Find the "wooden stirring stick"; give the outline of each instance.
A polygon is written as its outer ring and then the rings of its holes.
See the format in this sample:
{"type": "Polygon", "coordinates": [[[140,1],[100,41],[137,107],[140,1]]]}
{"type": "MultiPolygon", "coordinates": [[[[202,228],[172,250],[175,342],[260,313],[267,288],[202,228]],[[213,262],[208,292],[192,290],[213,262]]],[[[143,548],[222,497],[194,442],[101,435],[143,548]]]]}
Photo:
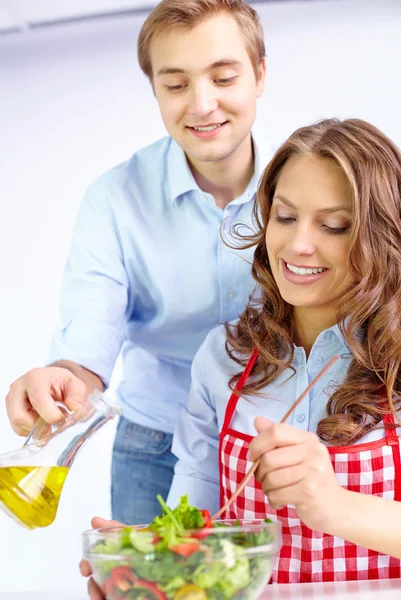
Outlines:
{"type": "MultiPolygon", "coordinates": [[[[289,409],[279,423],[284,423],[304,398],[332,365],[336,362],[340,355],[335,355],[323,368],[300,395],[289,409]]],[[[228,508],[234,501],[244,488],[256,471],[260,463],[260,458],[258,458],[246,474],[234,493],[217,513],[212,517],[212,521],[218,519],[228,508]]]]}

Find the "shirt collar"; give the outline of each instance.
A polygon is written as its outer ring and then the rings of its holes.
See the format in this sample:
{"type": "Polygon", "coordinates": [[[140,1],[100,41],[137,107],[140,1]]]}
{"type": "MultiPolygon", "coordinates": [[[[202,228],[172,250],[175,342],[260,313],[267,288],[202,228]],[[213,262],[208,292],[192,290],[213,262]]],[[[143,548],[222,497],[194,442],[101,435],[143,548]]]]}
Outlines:
{"type": "MultiPolygon", "coordinates": [[[[202,192],[195,180],[187,161],[186,156],[182,148],[172,138],[171,140],[167,160],[168,167],[167,171],[169,180],[169,186],[173,203],[176,204],[177,200],[189,192],[194,191],[202,192]]],[[[254,198],[256,193],[259,181],[265,168],[272,157],[272,151],[271,144],[264,136],[256,136],[252,132],[252,138],[255,161],[255,166],[254,173],[246,189],[242,195],[231,202],[232,205],[241,204],[254,198]]]]}
{"type": "Polygon", "coordinates": [[[175,204],[180,197],[191,191],[201,191],[194,178],[187,161],[186,156],[182,148],[172,139],[171,140],[167,160],[168,166],[167,170],[172,201],[175,204]]]}
{"type": "Polygon", "coordinates": [[[258,187],[259,181],[267,165],[272,157],[272,152],[271,145],[267,140],[267,139],[261,136],[257,136],[252,132],[252,139],[254,154],[254,173],[246,189],[242,195],[232,201],[229,205],[238,205],[254,199],[258,187]]]}
{"type": "Polygon", "coordinates": [[[320,345],[322,344],[325,345],[330,342],[337,338],[343,348],[345,353],[349,353],[350,349],[342,333],[338,323],[331,327],[321,332],[316,339],[315,344],[320,345]]]}

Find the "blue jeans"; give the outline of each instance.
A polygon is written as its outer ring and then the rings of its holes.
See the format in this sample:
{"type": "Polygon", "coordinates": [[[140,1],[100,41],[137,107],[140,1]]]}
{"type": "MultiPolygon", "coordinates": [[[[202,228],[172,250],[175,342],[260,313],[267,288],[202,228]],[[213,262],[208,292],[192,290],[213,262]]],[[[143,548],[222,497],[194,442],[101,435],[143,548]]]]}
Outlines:
{"type": "Polygon", "coordinates": [[[118,426],[113,449],[111,499],[113,518],[126,524],[146,524],[151,522],[155,516],[161,512],[161,508],[156,498],[158,493],[166,500],[170,488],[174,472],[174,466],[177,460],[171,452],[172,435],[164,432],[144,427],[121,417],[118,426]]]}

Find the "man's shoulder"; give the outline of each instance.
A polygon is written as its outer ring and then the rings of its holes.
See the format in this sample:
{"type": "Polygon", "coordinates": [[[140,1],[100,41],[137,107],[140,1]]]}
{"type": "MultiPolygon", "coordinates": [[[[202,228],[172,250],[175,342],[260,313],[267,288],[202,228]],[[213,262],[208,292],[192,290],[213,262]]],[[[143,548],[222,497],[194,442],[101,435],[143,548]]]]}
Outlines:
{"type": "Polygon", "coordinates": [[[152,173],[153,176],[157,175],[157,170],[161,168],[166,162],[169,150],[173,139],[169,136],[166,136],[140,149],[134,153],[131,157],[125,164],[125,165],[128,170],[133,169],[141,172],[152,173]]]}
{"type": "Polygon", "coordinates": [[[124,187],[127,183],[134,180],[139,181],[144,178],[161,176],[161,172],[166,160],[171,143],[171,138],[166,136],[138,150],[127,160],[115,166],[101,175],[93,181],[89,188],[93,191],[102,190],[106,188],[116,189],[124,187]]]}

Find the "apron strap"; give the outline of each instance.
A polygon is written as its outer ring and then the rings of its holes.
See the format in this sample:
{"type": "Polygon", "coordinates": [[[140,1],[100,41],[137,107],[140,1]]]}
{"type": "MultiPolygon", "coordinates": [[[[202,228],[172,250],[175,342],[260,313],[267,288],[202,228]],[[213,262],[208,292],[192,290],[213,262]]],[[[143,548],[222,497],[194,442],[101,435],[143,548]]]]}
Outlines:
{"type": "Polygon", "coordinates": [[[388,413],[383,416],[383,422],[385,426],[385,432],[387,445],[393,446],[395,445],[399,445],[399,439],[396,430],[395,425],[396,425],[393,413],[388,413]]]}
{"type": "Polygon", "coordinates": [[[223,427],[223,430],[227,429],[230,426],[242,388],[247,380],[254,365],[258,356],[258,351],[256,347],[249,360],[245,369],[241,375],[238,381],[234,390],[231,395],[227,405],[223,427]]]}
{"type": "Polygon", "coordinates": [[[394,482],[394,501],[401,501],[401,460],[399,439],[395,427],[395,419],[393,413],[383,415],[383,422],[385,426],[393,426],[385,429],[387,445],[391,446],[393,455],[395,481],[394,482]]]}

